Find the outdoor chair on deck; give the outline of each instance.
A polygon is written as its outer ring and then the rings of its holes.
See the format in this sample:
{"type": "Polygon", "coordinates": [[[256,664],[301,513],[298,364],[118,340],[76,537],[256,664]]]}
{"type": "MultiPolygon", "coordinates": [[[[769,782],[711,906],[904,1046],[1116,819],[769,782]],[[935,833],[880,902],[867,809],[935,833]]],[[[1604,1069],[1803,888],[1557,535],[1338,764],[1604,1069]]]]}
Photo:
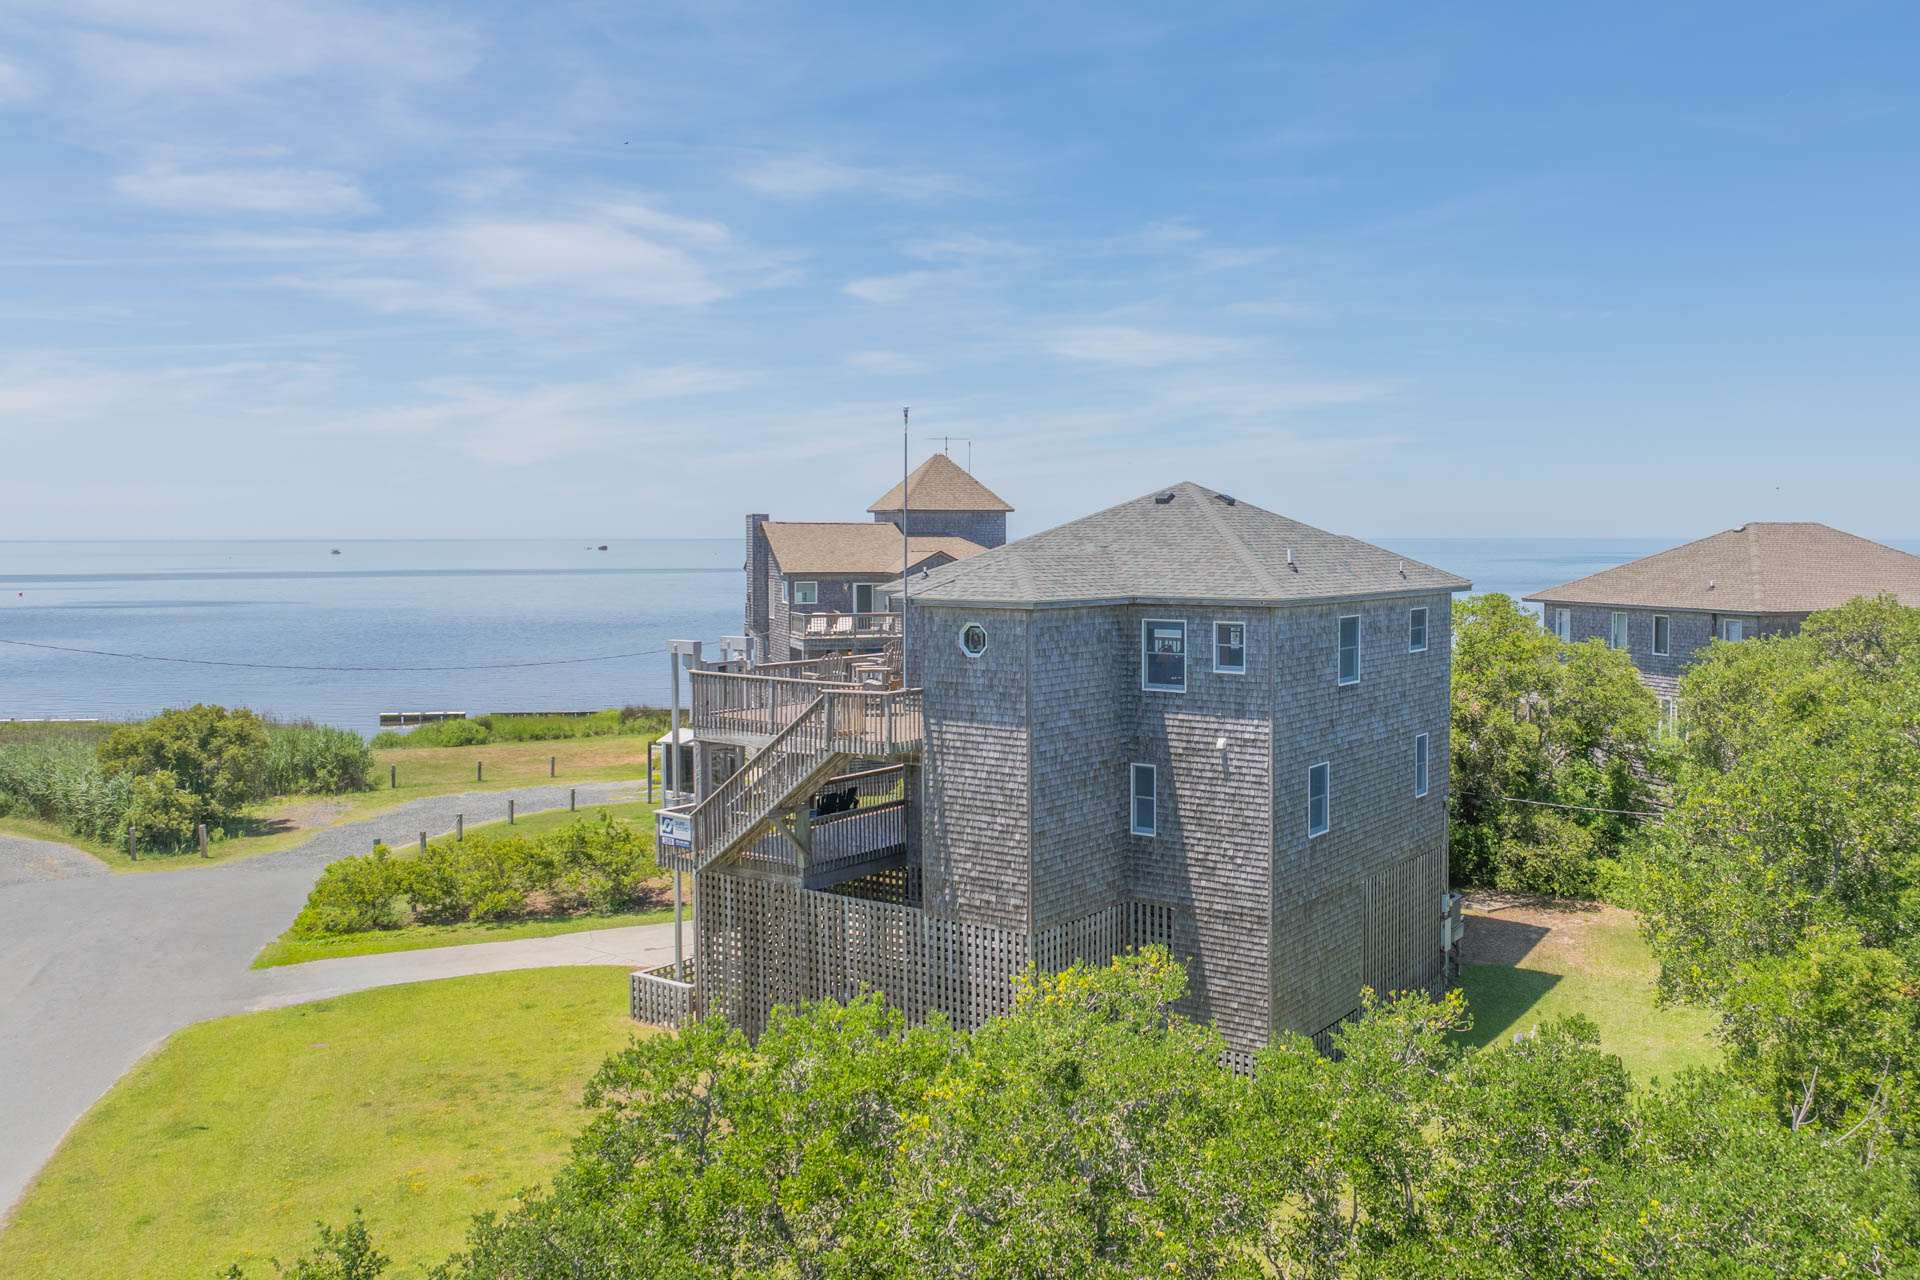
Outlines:
{"type": "Polygon", "coordinates": [[[807,616],[807,625],[805,633],[808,636],[825,636],[828,632],[829,617],[824,614],[812,614],[807,616]]]}
{"type": "Polygon", "coordinates": [[[849,636],[853,634],[855,619],[850,615],[840,615],[834,619],[832,634],[836,636],[849,636]]]}

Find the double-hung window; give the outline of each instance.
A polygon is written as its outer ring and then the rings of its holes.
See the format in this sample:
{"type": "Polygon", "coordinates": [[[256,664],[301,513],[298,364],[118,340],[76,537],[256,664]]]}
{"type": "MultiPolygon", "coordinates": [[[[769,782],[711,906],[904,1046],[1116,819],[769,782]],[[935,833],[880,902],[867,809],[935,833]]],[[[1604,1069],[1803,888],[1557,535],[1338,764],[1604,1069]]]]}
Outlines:
{"type": "Polygon", "coordinates": [[[1133,835],[1153,836],[1156,831],[1156,767],[1150,764],[1135,763],[1130,766],[1130,830],[1133,835]]]}
{"type": "Polygon", "coordinates": [[[1245,624],[1237,622],[1215,622],[1214,627],[1214,671],[1222,673],[1244,673],[1246,668],[1245,624]]]}
{"type": "Polygon", "coordinates": [[[1415,798],[1427,796],[1429,788],[1429,736],[1426,732],[1415,735],[1414,746],[1414,794],[1415,798]]]}
{"type": "Polygon", "coordinates": [[[1330,830],[1330,763],[1322,762],[1311,766],[1309,771],[1308,836],[1313,837],[1321,835],[1330,830]]]}
{"type": "Polygon", "coordinates": [[[1142,687],[1147,690],[1184,692],[1186,687],[1186,622],[1182,620],[1149,620],[1142,622],[1142,687]]]}
{"type": "Polygon", "coordinates": [[[1652,653],[1657,656],[1670,656],[1670,620],[1669,615],[1653,615],[1652,653]]]}
{"type": "Polygon", "coordinates": [[[792,584],[792,603],[798,605],[814,605],[818,603],[818,581],[797,581],[792,584]]]}
{"type": "Polygon", "coordinates": [[[1356,614],[1338,618],[1338,685],[1349,685],[1358,683],[1360,678],[1360,619],[1356,614]]]}
{"type": "Polygon", "coordinates": [[[1415,607],[1410,611],[1409,652],[1424,652],[1428,646],[1428,618],[1429,612],[1426,607],[1415,607]]]}
{"type": "Polygon", "coordinates": [[[1730,642],[1738,642],[1744,638],[1744,620],[1728,618],[1722,621],[1722,638],[1730,642]]]}
{"type": "Polygon", "coordinates": [[[1613,649],[1624,649],[1628,647],[1628,613],[1621,611],[1612,611],[1610,617],[1609,647],[1613,649]]]}

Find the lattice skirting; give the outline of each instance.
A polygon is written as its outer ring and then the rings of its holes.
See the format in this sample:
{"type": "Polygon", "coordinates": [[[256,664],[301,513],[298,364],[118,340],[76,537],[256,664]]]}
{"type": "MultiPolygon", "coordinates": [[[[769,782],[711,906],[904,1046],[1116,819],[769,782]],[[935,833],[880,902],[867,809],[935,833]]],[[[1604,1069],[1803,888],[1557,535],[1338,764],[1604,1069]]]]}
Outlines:
{"type": "Polygon", "coordinates": [[[710,872],[699,877],[698,998],[701,1010],[720,1013],[756,1037],[774,1006],[824,999],[848,999],[865,990],[877,990],[914,1022],[940,1011],[956,1026],[969,1029],[1009,1010],[1013,995],[1012,978],[1032,963],[1047,971],[1063,969],[1078,961],[1101,964],[1130,947],[1171,942],[1171,908],[1126,902],[1033,936],[933,917],[917,908],[710,872]]]}

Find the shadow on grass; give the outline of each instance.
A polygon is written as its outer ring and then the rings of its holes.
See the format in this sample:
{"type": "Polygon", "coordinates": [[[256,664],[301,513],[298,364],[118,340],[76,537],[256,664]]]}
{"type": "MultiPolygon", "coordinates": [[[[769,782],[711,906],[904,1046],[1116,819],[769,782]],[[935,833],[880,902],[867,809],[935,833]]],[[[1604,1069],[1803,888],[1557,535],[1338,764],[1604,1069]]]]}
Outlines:
{"type": "Polygon", "coordinates": [[[1466,996],[1473,1021],[1471,1030],[1457,1037],[1457,1042],[1476,1051],[1513,1031],[1525,1031],[1527,1027],[1520,1024],[1537,1004],[1560,983],[1562,977],[1551,973],[1496,964],[1466,964],[1460,971],[1460,987],[1466,996]]]}

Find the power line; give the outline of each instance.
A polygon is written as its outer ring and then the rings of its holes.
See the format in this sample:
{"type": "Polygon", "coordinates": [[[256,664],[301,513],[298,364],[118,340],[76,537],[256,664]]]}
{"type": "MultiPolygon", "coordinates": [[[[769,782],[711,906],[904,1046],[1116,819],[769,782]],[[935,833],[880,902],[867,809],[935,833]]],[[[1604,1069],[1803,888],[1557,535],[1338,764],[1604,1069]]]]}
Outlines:
{"type": "Polygon", "coordinates": [[[1511,797],[1501,797],[1501,801],[1562,809],[1623,815],[1628,816],[1662,817],[1666,815],[1660,811],[1636,811],[1588,806],[1563,804],[1511,797]]]}
{"type": "Polygon", "coordinates": [[[613,661],[659,655],[668,652],[664,649],[576,658],[481,664],[418,666],[360,666],[281,664],[175,657],[90,649],[0,638],[0,644],[120,659],[237,668],[301,671],[388,673],[468,671],[528,668],[613,661]]]}

